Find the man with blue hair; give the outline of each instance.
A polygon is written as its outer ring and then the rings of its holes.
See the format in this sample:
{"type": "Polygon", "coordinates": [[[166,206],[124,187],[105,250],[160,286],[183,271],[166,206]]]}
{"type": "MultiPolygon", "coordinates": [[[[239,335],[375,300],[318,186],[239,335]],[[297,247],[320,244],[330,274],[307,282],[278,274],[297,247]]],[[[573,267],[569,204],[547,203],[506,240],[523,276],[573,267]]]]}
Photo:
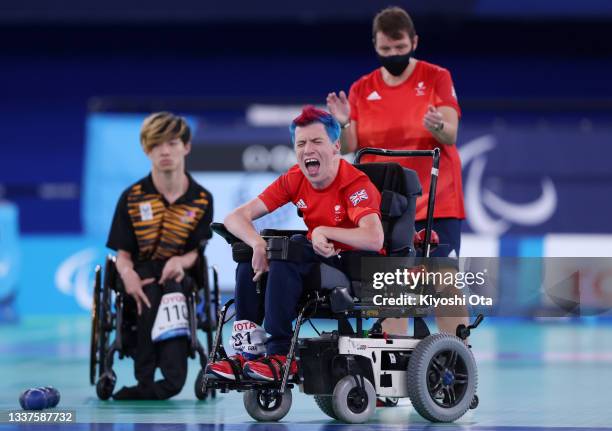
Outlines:
{"type": "MultiPolygon", "coordinates": [[[[291,125],[290,132],[298,163],[267,187],[258,197],[232,211],[224,220],[226,228],[253,249],[253,261],[238,264],[236,275],[236,316],[232,336],[233,346],[237,354],[209,365],[207,372],[210,377],[234,380],[242,373],[254,379],[271,381],[281,379],[281,370],[290,346],[293,320],[296,316],[298,302],[302,294],[304,279],[316,263],[324,262],[342,270],[341,253],[352,250],[382,252],[384,237],[380,215],[380,193],[365,174],[341,158],[339,138],[341,129],[337,121],[326,112],[307,105],[291,125]],[[307,235],[291,239],[303,243],[302,259],[298,262],[279,260],[268,261],[266,254],[266,242],[254,228],[252,221],[282,206],[291,201],[301,212],[308,231],[307,235]],[[258,293],[255,284],[266,271],[268,275],[265,292],[258,293]]],[[[294,360],[290,367],[290,374],[297,373],[297,366],[294,360]]]]}

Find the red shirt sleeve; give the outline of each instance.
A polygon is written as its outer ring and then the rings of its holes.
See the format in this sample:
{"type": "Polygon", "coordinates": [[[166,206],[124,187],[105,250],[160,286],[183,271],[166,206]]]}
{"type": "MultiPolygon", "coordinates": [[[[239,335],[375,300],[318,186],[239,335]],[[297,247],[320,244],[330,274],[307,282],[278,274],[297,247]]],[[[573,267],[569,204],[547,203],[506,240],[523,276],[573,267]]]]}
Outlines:
{"type": "Polygon", "coordinates": [[[291,201],[291,197],[287,172],[279,177],[264,190],[258,197],[263,201],[269,212],[271,212],[291,201]]]}
{"type": "Polygon", "coordinates": [[[358,121],[359,115],[357,104],[357,101],[359,97],[360,89],[359,81],[355,81],[357,82],[353,83],[350,89],[348,98],[350,107],[350,120],[358,121]]]}
{"type": "Polygon", "coordinates": [[[437,79],[435,83],[435,107],[444,106],[448,106],[453,108],[457,111],[459,118],[461,115],[461,111],[458,102],[454,86],[449,71],[443,68],[442,71],[438,73],[437,79]]]}
{"type": "Polygon", "coordinates": [[[380,206],[381,200],[379,191],[366,177],[347,188],[346,198],[347,200],[348,216],[357,228],[360,219],[369,214],[377,214],[380,218],[380,206]]]}

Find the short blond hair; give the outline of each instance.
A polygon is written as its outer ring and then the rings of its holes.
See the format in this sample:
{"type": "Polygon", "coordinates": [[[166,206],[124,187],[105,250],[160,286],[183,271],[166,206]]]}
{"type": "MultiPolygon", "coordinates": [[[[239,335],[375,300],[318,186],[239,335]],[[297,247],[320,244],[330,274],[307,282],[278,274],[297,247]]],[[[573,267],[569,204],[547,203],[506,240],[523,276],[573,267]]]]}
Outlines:
{"type": "Polygon", "coordinates": [[[186,145],[191,141],[191,131],[185,119],[169,112],[158,112],[150,115],[145,119],[142,125],[140,135],[140,141],[145,153],[149,153],[155,145],[178,138],[186,145]]]}

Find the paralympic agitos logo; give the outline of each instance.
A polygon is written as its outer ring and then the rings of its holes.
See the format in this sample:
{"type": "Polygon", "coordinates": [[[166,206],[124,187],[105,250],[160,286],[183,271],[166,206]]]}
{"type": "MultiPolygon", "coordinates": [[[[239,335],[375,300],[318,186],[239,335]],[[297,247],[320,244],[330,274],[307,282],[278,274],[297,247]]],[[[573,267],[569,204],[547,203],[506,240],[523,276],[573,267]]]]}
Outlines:
{"type": "Polygon", "coordinates": [[[75,253],[63,260],[56,271],[54,279],[56,288],[65,295],[74,296],[80,308],[90,310],[93,297],[92,291],[95,262],[100,257],[97,249],[93,248],[86,248],[75,253]]]}
{"type": "Polygon", "coordinates": [[[464,173],[464,193],[467,216],[467,221],[474,232],[482,234],[501,235],[510,229],[512,225],[535,226],[544,223],[552,217],[557,207],[557,192],[551,179],[547,177],[541,178],[541,195],[532,202],[519,204],[506,201],[487,188],[483,184],[484,171],[487,161],[486,153],[494,149],[496,145],[495,138],[491,135],[486,135],[469,142],[460,147],[459,151],[464,173]]]}

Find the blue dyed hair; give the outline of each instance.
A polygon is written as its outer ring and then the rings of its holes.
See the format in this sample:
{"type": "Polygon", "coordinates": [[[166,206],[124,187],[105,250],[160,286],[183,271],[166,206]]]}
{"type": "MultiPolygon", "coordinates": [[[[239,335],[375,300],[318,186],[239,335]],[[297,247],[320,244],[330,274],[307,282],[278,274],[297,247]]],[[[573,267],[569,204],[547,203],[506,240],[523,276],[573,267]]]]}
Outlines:
{"type": "Polygon", "coordinates": [[[335,119],[332,115],[325,111],[318,109],[311,105],[309,105],[304,107],[300,115],[293,120],[289,128],[292,142],[294,145],[295,141],[295,130],[298,126],[303,127],[318,122],[324,125],[328,136],[333,144],[334,143],[339,140],[341,132],[340,124],[335,119]]]}

